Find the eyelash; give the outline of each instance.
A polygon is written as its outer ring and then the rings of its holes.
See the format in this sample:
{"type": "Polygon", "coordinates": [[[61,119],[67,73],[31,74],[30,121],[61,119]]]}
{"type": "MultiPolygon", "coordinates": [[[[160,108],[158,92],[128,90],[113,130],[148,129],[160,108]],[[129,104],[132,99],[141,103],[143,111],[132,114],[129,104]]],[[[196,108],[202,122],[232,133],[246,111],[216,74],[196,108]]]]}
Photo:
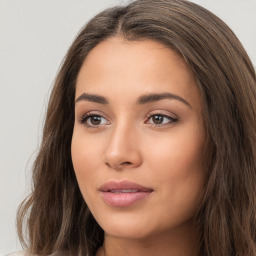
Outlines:
{"type": "MultiPolygon", "coordinates": [[[[151,113],[148,116],[147,114],[147,119],[146,123],[148,124],[150,123],[148,121],[152,118],[158,116],[162,118],[166,118],[170,120],[167,123],[163,123],[159,124],[151,123],[150,125],[154,127],[160,127],[167,126],[171,124],[177,123],[179,120],[176,116],[175,118],[162,113],[158,111],[159,112],[151,113]]],[[[104,119],[107,120],[106,118],[99,114],[94,112],[88,112],[81,117],[79,121],[80,123],[85,125],[88,129],[89,128],[95,129],[100,128],[106,124],[93,125],[87,123],[88,120],[93,117],[99,117],[104,119]]],[[[108,122],[110,121],[106,121],[108,122]]]]}
{"type": "Polygon", "coordinates": [[[89,112],[85,114],[84,114],[79,121],[82,125],[83,123],[87,128],[91,128],[96,129],[101,127],[105,125],[91,125],[87,123],[88,119],[92,118],[93,117],[98,117],[103,118],[107,120],[106,118],[105,118],[101,115],[97,113],[93,112],[89,112]]]}
{"type": "Polygon", "coordinates": [[[177,123],[180,120],[176,117],[172,117],[163,113],[159,112],[161,111],[156,111],[158,112],[151,113],[147,115],[147,122],[145,123],[148,123],[148,119],[149,120],[154,117],[158,116],[160,117],[169,119],[170,120],[166,123],[164,123],[158,124],[152,123],[150,124],[154,127],[161,127],[168,126],[168,125],[177,123]]]}

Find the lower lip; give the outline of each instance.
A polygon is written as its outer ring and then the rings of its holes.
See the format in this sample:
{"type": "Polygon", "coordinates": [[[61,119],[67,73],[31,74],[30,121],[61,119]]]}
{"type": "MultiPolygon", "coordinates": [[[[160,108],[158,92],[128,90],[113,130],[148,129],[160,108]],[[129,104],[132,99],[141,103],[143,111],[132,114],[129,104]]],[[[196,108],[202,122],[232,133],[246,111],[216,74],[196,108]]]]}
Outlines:
{"type": "Polygon", "coordinates": [[[108,205],[118,207],[125,207],[130,206],[136,203],[137,202],[147,198],[153,192],[149,191],[150,192],[144,192],[140,191],[142,192],[123,193],[104,192],[101,192],[103,199],[108,205]]]}

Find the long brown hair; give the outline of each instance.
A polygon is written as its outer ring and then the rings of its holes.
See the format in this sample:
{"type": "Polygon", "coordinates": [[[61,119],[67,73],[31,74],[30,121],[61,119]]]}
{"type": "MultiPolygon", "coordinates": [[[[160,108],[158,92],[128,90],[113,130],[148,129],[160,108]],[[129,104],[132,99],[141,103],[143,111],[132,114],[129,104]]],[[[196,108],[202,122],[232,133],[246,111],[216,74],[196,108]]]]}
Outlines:
{"type": "Polygon", "coordinates": [[[256,77],[254,68],[242,45],[227,25],[213,14],[198,5],[182,0],[137,0],[126,6],[120,6],[108,9],[95,16],[80,32],[71,46],[58,73],[49,102],[41,146],[33,168],[33,190],[30,196],[21,204],[18,215],[18,226],[19,236],[23,244],[29,248],[32,254],[48,255],[54,252],[61,252],[75,255],[80,254],[92,256],[103,242],[103,231],[95,221],[81,195],[73,169],[70,150],[74,119],[74,99],[77,76],[85,58],[90,50],[106,38],[118,35],[128,40],[136,40],[153,39],[166,45],[183,57],[195,75],[201,95],[207,136],[206,167],[206,177],[205,192],[196,219],[201,231],[201,254],[209,256],[232,256],[236,255],[247,256],[256,255],[256,77]],[[26,244],[26,231],[28,243],[26,244]]]}

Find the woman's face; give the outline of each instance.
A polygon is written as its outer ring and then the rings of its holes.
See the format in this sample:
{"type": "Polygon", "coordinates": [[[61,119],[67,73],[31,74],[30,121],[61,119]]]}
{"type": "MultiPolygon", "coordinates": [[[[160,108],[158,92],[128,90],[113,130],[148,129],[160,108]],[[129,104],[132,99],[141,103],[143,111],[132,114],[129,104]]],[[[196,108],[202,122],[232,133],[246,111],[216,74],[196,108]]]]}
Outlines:
{"type": "Polygon", "coordinates": [[[75,172],[81,192],[93,215],[99,224],[109,236],[128,238],[143,238],[165,232],[171,232],[187,225],[197,210],[202,190],[204,176],[203,163],[203,152],[205,136],[200,97],[195,79],[185,62],[176,53],[160,43],[151,40],[137,41],[127,41],[120,37],[114,37],[106,40],[97,45],[86,58],[79,73],[76,88],[75,118],[72,142],[72,159],[75,172]]]}

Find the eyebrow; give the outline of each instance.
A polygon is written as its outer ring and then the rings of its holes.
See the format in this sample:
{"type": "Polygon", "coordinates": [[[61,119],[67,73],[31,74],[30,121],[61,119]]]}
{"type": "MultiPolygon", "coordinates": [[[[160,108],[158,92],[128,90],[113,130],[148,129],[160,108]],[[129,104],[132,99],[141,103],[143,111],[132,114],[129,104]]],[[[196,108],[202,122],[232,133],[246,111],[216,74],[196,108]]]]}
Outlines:
{"type": "Polygon", "coordinates": [[[75,101],[75,103],[76,103],[83,100],[87,101],[94,102],[106,105],[107,103],[108,105],[108,102],[106,98],[105,97],[94,94],[93,94],[84,93],[80,95],[75,101]]]}
{"type": "MultiPolygon", "coordinates": [[[[160,94],[154,93],[143,95],[141,96],[137,99],[136,104],[140,105],[155,102],[166,99],[172,99],[177,100],[183,103],[189,107],[189,108],[193,108],[191,106],[186,100],[179,96],[178,95],[166,92],[167,93],[158,93],[160,94]]],[[[93,94],[83,93],[75,100],[75,104],[76,103],[83,100],[97,103],[106,105],[109,104],[108,100],[104,97],[99,95],[93,94]]]]}
{"type": "Polygon", "coordinates": [[[151,94],[143,95],[138,98],[136,103],[139,104],[145,104],[162,100],[167,99],[172,99],[177,100],[183,103],[189,107],[189,108],[193,108],[191,106],[186,100],[179,96],[171,93],[161,93],[159,94],[151,94]]]}

